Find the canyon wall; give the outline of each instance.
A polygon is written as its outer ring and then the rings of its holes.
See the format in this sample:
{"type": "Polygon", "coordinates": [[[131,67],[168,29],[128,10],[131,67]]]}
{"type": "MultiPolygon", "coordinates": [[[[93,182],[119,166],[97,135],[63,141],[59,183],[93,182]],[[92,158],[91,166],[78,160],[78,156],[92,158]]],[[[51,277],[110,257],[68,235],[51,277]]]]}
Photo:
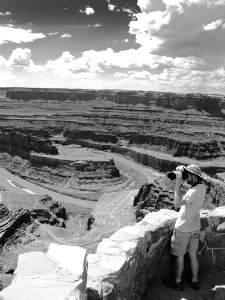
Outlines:
{"type": "Polygon", "coordinates": [[[224,146],[219,142],[215,140],[209,141],[196,142],[180,140],[172,138],[166,136],[154,135],[135,135],[129,139],[129,144],[137,144],[141,145],[143,144],[163,146],[170,150],[171,155],[175,157],[186,157],[200,159],[211,159],[217,157],[219,157],[223,155],[224,146]]]}
{"type": "MultiPolygon", "coordinates": [[[[175,169],[178,165],[187,165],[187,161],[183,157],[179,158],[179,157],[176,158],[172,156],[166,155],[159,155],[155,152],[153,152],[143,149],[135,147],[128,147],[120,146],[109,144],[102,144],[92,141],[81,140],[77,139],[79,140],[73,141],[84,147],[89,147],[94,148],[100,150],[110,150],[111,152],[120,154],[132,159],[136,162],[140,163],[143,165],[151,167],[156,170],[158,170],[164,173],[169,172],[175,169]]],[[[209,164],[204,164],[199,161],[198,160],[198,164],[204,172],[211,175],[215,175],[219,172],[223,173],[225,169],[222,165],[218,165],[207,163],[209,164]]]]}
{"type": "Polygon", "coordinates": [[[74,90],[66,89],[27,89],[19,88],[21,89],[12,88],[6,90],[6,97],[10,99],[15,99],[27,101],[36,99],[64,101],[68,100],[72,101],[81,100],[88,101],[96,99],[101,99],[115,102],[121,104],[130,104],[135,105],[140,104],[148,106],[149,104],[156,103],[157,106],[179,110],[184,110],[189,108],[193,108],[199,110],[203,110],[210,113],[220,113],[222,108],[220,105],[221,97],[212,95],[194,94],[180,94],[164,92],[166,93],[159,92],[131,91],[99,90],[82,90],[78,89],[74,90]]]}
{"type": "Polygon", "coordinates": [[[199,94],[192,94],[180,95],[171,93],[167,93],[162,97],[156,99],[156,105],[168,108],[179,110],[185,110],[191,108],[195,109],[199,111],[205,111],[209,113],[221,113],[220,103],[220,99],[216,97],[199,94]]]}
{"type": "Polygon", "coordinates": [[[67,138],[67,143],[70,144],[77,140],[81,139],[85,139],[87,140],[89,139],[95,141],[108,143],[108,142],[112,143],[116,143],[118,140],[115,134],[111,134],[111,133],[105,131],[81,130],[72,130],[66,129],[63,134],[63,136],[67,138]]]}
{"type": "Polygon", "coordinates": [[[25,101],[41,99],[48,100],[64,101],[68,100],[73,101],[79,100],[88,101],[96,99],[102,99],[119,103],[128,103],[136,105],[136,104],[141,103],[148,105],[149,103],[149,96],[146,92],[125,91],[115,92],[117,91],[103,90],[57,90],[53,89],[53,90],[47,89],[14,89],[10,90],[7,90],[6,95],[7,98],[12,99],[24,100],[25,101]]]}
{"type": "Polygon", "coordinates": [[[32,151],[39,152],[49,154],[58,154],[58,151],[56,147],[52,145],[50,141],[45,139],[36,137],[29,135],[24,134],[17,132],[0,132],[0,149],[4,151],[12,152],[20,154],[21,156],[28,157],[31,150],[32,151]]]}

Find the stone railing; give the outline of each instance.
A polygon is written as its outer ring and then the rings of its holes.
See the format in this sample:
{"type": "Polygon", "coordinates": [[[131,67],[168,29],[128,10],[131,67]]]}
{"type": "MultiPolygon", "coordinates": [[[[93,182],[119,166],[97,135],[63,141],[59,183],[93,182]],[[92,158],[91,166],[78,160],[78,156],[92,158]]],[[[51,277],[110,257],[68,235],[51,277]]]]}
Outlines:
{"type": "MultiPolygon", "coordinates": [[[[15,272],[16,276],[11,285],[0,293],[0,299],[23,299],[62,300],[66,298],[70,300],[132,300],[142,299],[149,286],[152,278],[161,278],[167,275],[171,270],[172,257],[169,252],[170,240],[176,218],[178,213],[167,209],[163,209],[157,212],[150,213],[141,221],[133,226],[127,226],[118,230],[111,237],[103,239],[98,245],[96,253],[86,256],[86,250],[75,246],[63,246],[51,244],[47,254],[33,252],[35,257],[28,253],[19,255],[18,266],[15,272]],[[64,292],[58,292],[58,287],[65,286],[64,292]]],[[[225,271],[225,205],[212,211],[201,211],[201,240],[199,248],[200,271],[206,272],[217,271],[225,271]]]]}

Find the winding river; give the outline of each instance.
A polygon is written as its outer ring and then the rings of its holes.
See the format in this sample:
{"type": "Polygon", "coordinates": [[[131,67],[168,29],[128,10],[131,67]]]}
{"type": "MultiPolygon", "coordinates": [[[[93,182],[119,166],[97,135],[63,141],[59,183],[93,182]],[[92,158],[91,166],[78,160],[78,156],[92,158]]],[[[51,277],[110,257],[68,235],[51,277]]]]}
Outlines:
{"type": "MultiPolygon", "coordinates": [[[[85,200],[75,198],[71,196],[61,194],[37,185],[21,178],[18,176],[14,175],[5,169],[0,167],[0,186],[4,189],[13,192],[23,194],[30,194],[45,195],[47,194],[52,197],[53,200],[58,201],[63,203],[67,203],[77,205],[82,207],[93,208],[97,202],[85,200]]],[[[160,174],[157,172],[151,169],[136,163],[120,155],[112,153],[107,152],[100,152],[104,155],[113,159],[117,167],[124,170],[132,176],[133,176],[135,182],[140,186],[146,182],[151,182],[160,174]]]]}

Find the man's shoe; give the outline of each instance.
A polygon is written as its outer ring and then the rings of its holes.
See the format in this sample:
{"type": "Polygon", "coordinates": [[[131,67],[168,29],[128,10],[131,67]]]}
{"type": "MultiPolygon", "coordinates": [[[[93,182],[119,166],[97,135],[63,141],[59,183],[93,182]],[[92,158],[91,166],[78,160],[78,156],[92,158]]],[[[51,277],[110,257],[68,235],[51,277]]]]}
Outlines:
{"type": "Polygon", "coordinates": [[[190,283],[193,289],[195,290],[199,290],[200,289],[200,285],[198,281],[195,282],[191,281],[190,282],[190,283]]]}
{"type": "Polygon", "coordinates": [[[178,282],[178,283],[173,279],[163,279],[163,281],[162,281],[164,285],[177,291],[181,291],[183,290],[183,286],[182,282],[178,282]]]}

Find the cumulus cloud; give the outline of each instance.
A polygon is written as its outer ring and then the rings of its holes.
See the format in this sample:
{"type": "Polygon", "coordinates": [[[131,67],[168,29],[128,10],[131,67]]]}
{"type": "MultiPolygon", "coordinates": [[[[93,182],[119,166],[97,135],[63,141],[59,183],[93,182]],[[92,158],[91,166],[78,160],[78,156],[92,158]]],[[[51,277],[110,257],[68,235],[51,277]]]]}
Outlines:
{"type": "Polygon", "coordinates": [[[111,11],[115,11],[117,9],[115,5],[108,3],[108,9],[111,11]]]}
{"type": "Polygon", "coordinates": [[[80,10],[81,13],[88,15],[94,14],[95,12],[93,8],[88,6],[88,8],[87,6],[84,10],[80,10]]]}
{"type": "Polygon", "coordinates": [[[0,12],[0,16],[6,16],[11,15],[11,12],[8,12],[8,11],[4,13],[2,12],[0,12]]]}
{"type": "Polygon", "coordinates": [[[136,36],[136,42],[153,53],[161,55],[189,57],[187,56],[206,57],[224,56],[224,30],[214,30],[220,27],[225,28],[224,22],[225,0],[138,0],[138,4],[142,12],[134,15],[134,19],[129,23],[129,32],[136,36]],[[215,15],[217,19],[215,20],[215,15]]]}
{"type": "Polygon", "coordinates": [[[203,25],[203,29],[206,31],[213,30],[217,29],[223,22],[223,20],[219,19],[219,20],[212,22],[206,25],[203,25]]]}
{"type": "Polygon", "coordinates": [[[72,35],[68,33],[64,33],[66,34],[63,34],[62,33],[61,38],[68,38],[72,37],[72,35]]]}
{"type": "Polygon", "coordinates": [[[3,56],[0,55],[0,68],[3,64],[4,65],[5,60],[3,56]]]}
{"type": "Polygon", "coordinates": [[[14,50],[8,60],[0,55],[0,69],[4,68],[13,74],[16,69],[16,74],[20,71],[34,78],[40,78],[39,72],[43,72],[43,80],[46,80],[46,76],[59,82],[63,82],[69,86],[69,82],[72,82],[72,79],[76,79],[76,83],[81,81],[88,80],[89,86],[96,86],[96,82],[103,87],[108,86],[103,84],[102,78],[110,78],[111,88],[146,89],[150,89],[181,92],[219,92],[224,91],[225,79],[225,65],[218,64],[217,66],[207,66],[203,58],[191,56],[185,57],[173,57],[165,55],[159,55],[153,54],[143,47],[137,49],[130,49],[117,52],[110,48],[101,51],[91,50],[83,52],[81,55],[76,57],[68,51],[63,52],[57,59],[51,60],[42,65],[36,65],[31,57],[31,50],[27,48],[18,48],[14,50]]]}
{"type": "Polygon", "coordinates": [[[32,42],[37,39],[41,39],[46,37],[44,34],[40,33],[32,33],[32,31],[30,30],[26,30],[18,28],[14,28],[10,26],[0,26],[0,45],[4,43],[12,42],[16,43],[20,43],[25,42],[25,43],[30,42],[32,42]]]}
{"type": "Polygon", "coordinates": [[[52,35],[57,35],[59,33],[57,32],[51,32],[47,34],[51,36],[52,35]]]}
{"type": "Polygon", "coordinates": [[[31,50],[27,48],[23,49],[22,48],[18,48],[14,50],[13,51],[11,55],[6,63],[6,66],[10,68],[20,68],[25,69],[23,68],[28,68],[32,62],[31,59],[31,50]]]}

